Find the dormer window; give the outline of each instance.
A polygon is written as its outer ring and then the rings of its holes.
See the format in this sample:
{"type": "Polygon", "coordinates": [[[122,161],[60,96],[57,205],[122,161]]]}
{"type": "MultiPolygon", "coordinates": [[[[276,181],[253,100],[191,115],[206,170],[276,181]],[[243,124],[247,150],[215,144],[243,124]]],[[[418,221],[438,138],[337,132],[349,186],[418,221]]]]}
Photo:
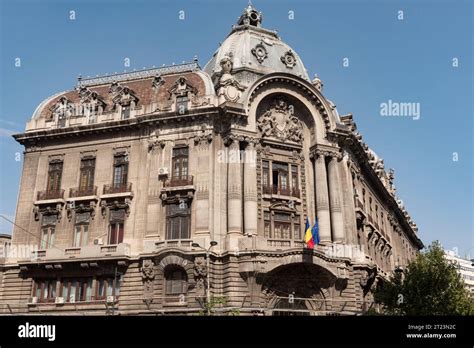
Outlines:
{"type": "Polygon", "coordinates": [[[124,119],[128,119],[130,116],[130,105],[122,105],[121,112],[121,118],[124,119]]]}

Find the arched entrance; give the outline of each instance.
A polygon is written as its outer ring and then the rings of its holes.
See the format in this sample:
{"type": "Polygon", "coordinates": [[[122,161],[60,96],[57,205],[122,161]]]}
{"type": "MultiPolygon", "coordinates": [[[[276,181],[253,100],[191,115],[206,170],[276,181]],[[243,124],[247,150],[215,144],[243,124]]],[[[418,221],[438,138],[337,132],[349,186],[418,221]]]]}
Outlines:
{"type": "Polygon", "coordinates": [[[310,316],[310,311],[305,302],[307,301],[300,299],[295,299],[291,301],[287,298],[279,298],[272,312],[273,316],[310,316]]]}
{"type": "Polygon", "coordinates": [[[329,294],[328,290],[333,284],[335,279],[334,275],[323,267],[318,265],[305,263],[297,263],[280,266],[266,274],[262,278],[262,291],[266,308],[271,311],[272,315],[279,316],[285,315],[290,316],[318,315],[331,309],[330,301],[328,301],[329,294]]]}

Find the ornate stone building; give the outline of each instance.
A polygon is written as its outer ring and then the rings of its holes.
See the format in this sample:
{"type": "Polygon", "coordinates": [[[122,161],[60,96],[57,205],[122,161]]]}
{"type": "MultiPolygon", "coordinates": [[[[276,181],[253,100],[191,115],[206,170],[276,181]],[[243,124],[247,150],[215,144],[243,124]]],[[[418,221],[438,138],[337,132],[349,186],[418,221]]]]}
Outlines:
{"type": "Polygon", "coordinates": [[[245,9],[237,24],[203,69],[195,62],[93,78],[79,78],[75,89],[53,95],[38,106],[24,132],[13,137],[26,148],[12,244],[36,247],[27,257],[9,257],[5,261],[0,292],[0,310],[8,313],[184,314],[202,312],[208,287],[210,296],[226,300],[212,309],[223,313],[260,314],[301,314],[362,313],[372,305],[371,289],[378,280],[386,278],[396,267],[403,267],[422,246],[416,226],[395,194],[393,170],[385,170],[383,161],[364,142],[351,115],[339,115],[334,104],[323,96],[323,83],[318,77],[311,81],[300,57],[273,31],[261,27],[262,15],[251,6],[245,9]],[[313,250],[305,247],[303,236],[306,218],[313,224],[317,217],[321,242],[313,250]]]}

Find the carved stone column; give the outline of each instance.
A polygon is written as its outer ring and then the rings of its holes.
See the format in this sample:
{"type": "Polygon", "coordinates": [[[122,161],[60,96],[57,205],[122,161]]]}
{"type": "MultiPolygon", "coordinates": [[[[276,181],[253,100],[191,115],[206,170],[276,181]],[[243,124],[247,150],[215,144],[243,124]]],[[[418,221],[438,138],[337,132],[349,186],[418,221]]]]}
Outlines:
{"type": "Polygon", "coordinates": [[[326,167],[325,162],[325,157],[320,154],[316,154],[314,162],[315,179],[316,193],[316,205],[319,229],[320,241],[322,244],[331,242],[331,232],[329,206],[329,201],[327,179],[326,167]]]}
{"type": "MultiPolygon", "coordinates": [[[[242,183],[239,140],[230,137],[229,141],[228,152],[229,154],[227,158],[228,164],[228,180],[227,184],[228,204],[228,209],[227,211],[228,215],[227,219],[228,223],[228,236],[234,234],[242,234],[242,183]]],[[[235,244],[227,242],[227,248],[232,246],[229,244],[235,244]]],[[[232,245],[234,248],[237,245],[232,245]]]]}
{"type": "Polygon", "coordinates": [[[195,145],[193,151],[193,155],[196,155],[196,162],[195,166],[196,170],[196,179],[195,183],[196,187],[196,196],[195,200],[196,212],[196,225],[195,234],[209,234],[210,230],[209,204],[210,188],[211,178],[209,175],[210,170],[209,165],[211,163],[210,156],[210,143],[213,138],[201,136],[194,139],[195,145]]]}
{"type": "Polygon", "coordinates": [[[258,212],[257,199],[257,183],[256,160],[255,144],[253,140],[250,140],[245,151],[244,172],[244,232],[248,235],[257,235],[257,216],[258,212]]]}
{"type": "Polygon", "coordinates": [[[331,223],[333,235],[333,242],[344,242],[344,225],[342,211],[342,206],[340,186],[340,180],[338,164],[338,159],[336,156],[332,156],[328,164],[329,189],[330,205],[330,209],[331,223]]]}

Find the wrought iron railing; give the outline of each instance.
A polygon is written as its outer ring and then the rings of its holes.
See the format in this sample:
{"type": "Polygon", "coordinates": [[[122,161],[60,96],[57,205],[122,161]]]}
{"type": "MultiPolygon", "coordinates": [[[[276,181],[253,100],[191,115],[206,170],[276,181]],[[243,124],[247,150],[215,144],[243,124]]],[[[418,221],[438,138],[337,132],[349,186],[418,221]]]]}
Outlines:
{"type": "Polygon", "coordinates": [[[83,187],[71,188],[69,193],[69,197],[73,198],[78,197],[89,196],[93,196],[97,195],[97,187],[95,186],[92,186],[88,187],[83,187]]]}
{"type": "Polygon", "coordinates": [[[118,183],[120,184],[115,184],[107,185],[109,184],[104,185],[103,192],[103,194],[109,194],[118,193],[131,192],[132,188],[132,183],[118,183]]]}
{"type": "Polygon", "coordinates": [[[297,188],[284,188],[276,186],[272,186],[268,185],[269,186],[263,186],[263,193],[266,194],[274,194],[300,198],[300,190],[297,188]]]}
{"type": "Polygon", "coordinates": [[[184,186],[193,185],[193,176],[189,175],[185,176],[173,176],[169,179],[164,182],[164,187],[171,187],[184,186]]]}
{"type": "Polygon", "coordinates": [[[62,199],[64,196],[64,190],[48,190],[44,191],[39,191],[37,194],[37,200],[59,199],[62,199]]]}

